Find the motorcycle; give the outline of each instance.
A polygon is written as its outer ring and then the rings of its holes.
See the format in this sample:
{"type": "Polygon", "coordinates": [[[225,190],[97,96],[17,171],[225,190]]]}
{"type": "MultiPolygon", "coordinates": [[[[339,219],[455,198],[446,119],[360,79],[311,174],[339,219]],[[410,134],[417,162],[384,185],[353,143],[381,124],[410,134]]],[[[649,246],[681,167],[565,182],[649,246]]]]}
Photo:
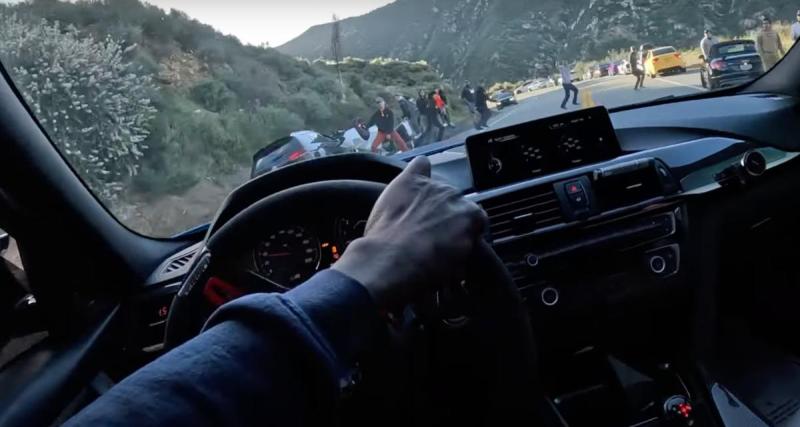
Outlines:
{"type": "MultiPolygon", "coordinates": [[[[343,140],[342,147],[352,148],[359,152],[372,152],[371,147],[373,142],[377,136],[377,126],[366,128],[364,121],[356,118],[353,122],[353,127],[343,132],[342,135],[343,140]]],[[[421,135],[415,131],[408,119],[403,119],[395,128],[410,149],[414,148],[421,135]]],[[[398,148],[391,139],[385,139],[378,149],[377,154],[390,156],[398,153],[398,148]]]]}

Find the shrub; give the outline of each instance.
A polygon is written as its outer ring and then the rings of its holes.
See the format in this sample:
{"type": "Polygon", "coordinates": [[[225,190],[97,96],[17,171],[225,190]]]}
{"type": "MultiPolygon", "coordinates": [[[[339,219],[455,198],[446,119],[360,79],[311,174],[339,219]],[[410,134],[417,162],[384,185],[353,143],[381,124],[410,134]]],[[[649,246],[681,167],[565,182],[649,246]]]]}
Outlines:
{"type": "Polygon", "coordinates": [[[105,201],[115,201],[125,180],[138,173],[140,160],[147,146],[143,143],[150,133],[149,124],[156,111],[150,100],[154,87],[149,76],[139,74],[136,68],[123,59],[124,50],[120,44],[109,37],[99,42],[90,37],[81,38],[75,27],[62,28],[58,22],[51,24],[43,20],[33,24],[24,23],[13,15],[0,15],[0,54],[19,89],[52,139],[95,192],[105,201]]]}

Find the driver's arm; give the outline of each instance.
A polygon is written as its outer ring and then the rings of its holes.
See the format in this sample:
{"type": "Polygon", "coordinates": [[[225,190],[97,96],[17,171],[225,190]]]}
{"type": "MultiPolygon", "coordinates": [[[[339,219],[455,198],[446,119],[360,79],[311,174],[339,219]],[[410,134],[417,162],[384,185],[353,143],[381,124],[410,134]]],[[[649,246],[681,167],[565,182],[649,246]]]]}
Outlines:
{"type": "Polygon", "coordinates": [[[426,286],[444,280],[453,268],[462,267],[486,223],[485,213],[474,204],[466,201],[453,189],[429,180],[430,164],[426,158],[417,158],[387,188],[378,200],[368,221],[365,237],[354,241],[332,269],[319,273],[310,280],[285,294],[257,294],[244,297],[223,306],[212,317],[201,334],[129,376],[69,421],[68,425],[136,426],[143,425],[304,425],[331,422],[339,395],[340,381],[346,379],[359,352],[369,347],[384,328],[378,309],[401,306],[426,286]]]}

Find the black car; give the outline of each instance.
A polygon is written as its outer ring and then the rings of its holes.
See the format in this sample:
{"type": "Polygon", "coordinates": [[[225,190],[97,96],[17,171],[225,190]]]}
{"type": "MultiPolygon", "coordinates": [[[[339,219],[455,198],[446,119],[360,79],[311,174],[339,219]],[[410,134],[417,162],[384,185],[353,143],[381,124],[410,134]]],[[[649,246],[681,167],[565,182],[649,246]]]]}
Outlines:
{"type": "Polygon", "coordinates": [[[492,96],[492,101],[496,103],[498,110],[508,106],[515,105],[518,103],[515,97],[511,92],[505,91],[501,91],[496,93],[496,94],[492,96]]]}
{"type": "Polygon", "coordinates": [[[701,73],[701,84],[704,88],[713,89],[737,85],[751,81],[765,72],[763,63],[757,51],[753,40],[732,40],[713,45],[710,50],[709,57],[705,58],[705,63],[701,73]]]}

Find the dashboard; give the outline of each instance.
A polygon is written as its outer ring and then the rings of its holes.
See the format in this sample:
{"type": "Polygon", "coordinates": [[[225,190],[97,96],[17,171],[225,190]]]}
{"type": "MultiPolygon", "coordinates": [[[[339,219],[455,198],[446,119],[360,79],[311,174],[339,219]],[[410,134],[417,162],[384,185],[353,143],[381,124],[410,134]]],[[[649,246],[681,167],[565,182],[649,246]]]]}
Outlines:
{"type": "MultiPolygon", "coordinates": [[[[490,240],[528,302],[539,315],[550,316],[567,329],[566,319],[601,305],[615,303],[655,290],[681,287],[686,265],[692,258],[687,241],[691,202],[710,193],[744,191],[770,175],[770,170],[795,159],[798,154],[777,147],[788,147],[781,132],[758,132],[765,127],[776,129],[797,126],[794,120],[784,120],[797,106],[796,99],[780,96],[741,95],[718,99],[699,99],[609,114],[601,109],[589,109],[509,128],[493,130],[467,142],[467,152],[433,163],[433,177],[459,189],[466,198],[482,205],[491,218],[490,240]],[[546,170],[535,165],[549,155],[556,166],[546,170]],[[503,171],[492,170],[490,157],[499,158],[503,171]],[[730,111],[723,115],[715,114],[721,101],[730,111]]],[[[292,223],[276,224],[240,256],[237,267],[274,284],[273,290],[287,290],[334,262],[352,240],[362,234],[366,219],[343,208],[333,212],[301,212],[292,223]]],[[[369,157],[370,167],[357,167],[330,157],[296,165],[253,179],[232,193],[211,228],[211,234],[244,208],[271,194],[309,182],[338,179],[356,179],[388,183],[404,163],[395,160],[369,157]]],[[[144,311],[153,314],[146,319],[153,331],[148,337],[164,336],[157,329],[174,291],[187,272],[202,243],[197,243],[170,257],[155,269],[149,281],[157,291],[144,311]]],[[[149,349],[155,337],[135,346],[149,349]]]]}
{"type": "Polygon", "coordinates": [[[330,267],[343,253],[351,241],[363,235],[367,219],[337,217],[332,220],[327,220],[315,223],[300,223],[289,226],[276,228],[265,234],[257,245],[251,251],[251,259],[245,260],[246,269],[284,290],[293,288],[310,278],[316,272],[330,267]]]}
{"type": "MultiPolygon", "coordinates": [[[[443,160],[433,159],[433,178],[458,188],[465,198],[479,204],[489,215],[490,227],[485,237],[505,265],[530,312],[543,363],[552,368],[559,385],[577,369],[558,371],[565,354],[576,359],[626,340],[622,348],[634,352],[649,346],[660,362],[670,355],[669,347],[691,335],[685,329],[692,297],[704,280],[713,281],[702,264],[718,249],[703,244],[716,237],[719,218],[736,217],[738,231],[760,227],[768,214],[755,208],[752,216],[737,204],[796,176],[800,147],[788,139],[800,131],[795,116],[800,102],[785,96],[751,94],[712,99],[700,99],[610,113],[599,107],[481,133],[467,140],[465,149],[455,145],[443,148],[443,160]],[[638,321],[659,318],[664,324],[653,325],[638,321]]],[[[288,290],[335,262],[351,241],[363,235],[367,218],[341,207],[332,212],[301,208],[289,223],[269,224],[268,231],[253,237],[231,267],[272,284],[271,291],[288,290]]],[[[349,179],[388,183],[403,164],[392,159],[371,158],[362,169],[344,159],[323,158],[301,163],[256,178],[233,192],[210,228],[210,235],[247,207],[268,196],[309,182],[349,179]]],[[[158,266],[149,281],[153,291],[141,300],[143,319],[133,319],[137,328],[128,347],[145,353],[159,351],[169,304],[203,244],[199,242],[175,254],[158,266]]],[[[561,414],[576,414],[566,403],[554,402],[561,414]]],[[[594,390],[596,383],[575,383],[576,388],[594,390]]],[[[448,326],[463,324],[454,319],[441,319],[448,326]]]]}

